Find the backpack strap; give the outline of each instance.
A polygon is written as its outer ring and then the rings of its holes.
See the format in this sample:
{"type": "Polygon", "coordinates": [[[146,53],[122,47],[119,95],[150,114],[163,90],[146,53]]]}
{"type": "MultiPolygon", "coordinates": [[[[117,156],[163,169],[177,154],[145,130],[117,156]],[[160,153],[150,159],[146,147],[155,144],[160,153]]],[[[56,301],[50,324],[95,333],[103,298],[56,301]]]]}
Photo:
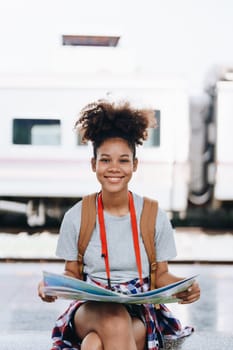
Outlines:
{"type": "Polygon", "coordinates": [[[158,202],[154,200],[144,197],[144,201],[143,206],[140,222],[140,229],[144,245],[146,250],[150,265],[150,289],[155,289],[156,284],[155,277],[155,273],[157,266],[156,261],[155,238],[155,230],[156,220],[158,208],[158,202]]]}
{"type": "Polygon", "coordinates": [[[94,193],[83,197],[82,202],[81,220],[79,236],[78,243],[78,262],[79,278],[83,280],[83,257],[88,244],[92,235],[96,222],[96,199],[97,193],[94,193]]]}

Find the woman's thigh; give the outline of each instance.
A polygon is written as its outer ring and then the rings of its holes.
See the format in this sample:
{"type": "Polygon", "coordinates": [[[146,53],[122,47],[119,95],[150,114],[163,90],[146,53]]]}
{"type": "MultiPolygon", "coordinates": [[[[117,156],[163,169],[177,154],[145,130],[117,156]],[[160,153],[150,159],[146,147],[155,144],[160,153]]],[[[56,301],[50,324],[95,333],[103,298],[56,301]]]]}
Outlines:
{"type": "MultiPolygon", "coordinates": [[[[132,321],[133,333],[137,349],[138,350],[143,350],[145,349],[146,337],[146,330],[145,326],[141,320],[137,318],[133,318],[132,321]]],[[[102,350],[104,349],[102,341],[98,334],[92,331],[86,335],[82,341],[81,346],[81,350],[90,350],[88,349],[97,350],[102,350]]]]}
{"type": "Polygon", "coordinates": [[[134,338],[138,350],[143,350],[144,348],[146,336],[146,327],[140,319],[135,317],[131,318],[129,314],[124,305],[111,303],[88,302],[81,305],[75,314],[74,321],[76,332],[79,338],[84,339],[87,334],[94,331],[101,336],[108,336],[110,335],[114,337],[119,334],[121,338],[125,336],[134,338]]]}
{"type": "Polygon", "coordinates": [[[110,303],[90,302],[86,302],[78,308],[75,314],[74,319],[74,323],[76,331],[78,336],[82,339],[91,331],[95,331],[99,334],[103,332],[105,328],[107,332],[112,330],[111,329],[115,327],[119,328],[123,324],[124,326],[128,324],[127,328],[131,326],[131,318],[124,306],[120,304],[110,303]]]}

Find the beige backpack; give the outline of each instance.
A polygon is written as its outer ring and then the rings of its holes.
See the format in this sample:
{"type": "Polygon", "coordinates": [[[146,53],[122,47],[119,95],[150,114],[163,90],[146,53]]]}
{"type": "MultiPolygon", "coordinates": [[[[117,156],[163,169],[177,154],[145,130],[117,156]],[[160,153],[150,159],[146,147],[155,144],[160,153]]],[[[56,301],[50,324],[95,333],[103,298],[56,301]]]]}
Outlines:
{"type": "MultiPolygon", "coordinates": [[[[144,202],[141,216],[140,221],[140,229],[143,241],[148,257],[150,264],[150,289],[155,289],[155,279],[156,263],[155,240],[155,226],[158,207],[157,201],[144,197],[144,202]]],[[[81,223],[79,236],[78,243],[78,254],[79,276],[80,279],[83,279],[83,257],[88,244],[95,226],[96,220],[96,199],[97,193],[94,193],[83,197],[82,202],[81,223]]]]}

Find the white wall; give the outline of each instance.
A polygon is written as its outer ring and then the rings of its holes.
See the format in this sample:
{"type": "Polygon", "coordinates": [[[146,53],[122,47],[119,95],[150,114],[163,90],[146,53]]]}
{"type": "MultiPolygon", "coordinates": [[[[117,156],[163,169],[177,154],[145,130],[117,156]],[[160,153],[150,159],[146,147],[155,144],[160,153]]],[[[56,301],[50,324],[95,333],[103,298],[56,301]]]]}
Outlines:
{"type": "Polygon", "coordinates": [[[178,75],[187,79],[191,93],[195,94],[201,90],[206,73],[215,65],[233,64],[233,47],[231,43],[231,36],[233,32],[233,2],[229,0],[124,0],[27,0],[0,0],[0,73],[41,73],[79,70],[83,71],[102,70],[131,71],[147,71],[165,74],[170,77],[178,75]],[[117,59],[113,60],[117,49],[98,49],[94,55],[92,50],[81,48],[75,48],[61,47],[61,34],[113,34],[122,35],[117,59]]]}

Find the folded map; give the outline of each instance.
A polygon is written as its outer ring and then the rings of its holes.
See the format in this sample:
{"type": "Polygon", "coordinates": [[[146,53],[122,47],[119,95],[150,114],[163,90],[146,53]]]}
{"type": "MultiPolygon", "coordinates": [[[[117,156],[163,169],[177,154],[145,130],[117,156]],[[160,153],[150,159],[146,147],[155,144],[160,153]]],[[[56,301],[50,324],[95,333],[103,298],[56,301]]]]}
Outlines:
{"type": "Polygon", "coordinates": [[[150,304],[173,303],[181,300],[177,298],[173,295],[185,290],[192,285],[197,276],[193,276],[172,284],[170,284],[164,287],[136,294],[125,294],[109,290],[96,285],[90,284],[81,280],[60,274],[44,271],[43,276],[45,285],[44,292],[46,295],[59,297],[60,298],[76,300],[85,300],[105,302],[125,303],[134,304],[150,304]]]}

